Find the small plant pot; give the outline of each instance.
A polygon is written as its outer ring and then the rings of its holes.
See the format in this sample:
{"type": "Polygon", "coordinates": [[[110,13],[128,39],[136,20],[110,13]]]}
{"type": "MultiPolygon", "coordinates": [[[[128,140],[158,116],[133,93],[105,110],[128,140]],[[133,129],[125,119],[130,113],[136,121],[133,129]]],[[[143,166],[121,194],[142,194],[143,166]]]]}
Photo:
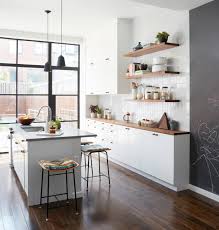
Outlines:
{"type": "Polygon", "coordinates": [[[97,118],[100,119],[102,118],[102,114],[97,114],[97,118]]]}
{"type": "Polygon", "coordinates": [[[49,131],[50,134],[55,134],[56,132],[56,128],[50,128],[49,131]]]}
{"type": "Polygon", "coordinates": [[[168,40],[168,38],[160,38],[159,40],[158,38],[158,43],[166,43],[168,40]]]}
{"type": "Polygon", "coordinates": [[[96,113],[92,113],[90,114],[91,118],[96,118],[97,114],[96,113]]]}

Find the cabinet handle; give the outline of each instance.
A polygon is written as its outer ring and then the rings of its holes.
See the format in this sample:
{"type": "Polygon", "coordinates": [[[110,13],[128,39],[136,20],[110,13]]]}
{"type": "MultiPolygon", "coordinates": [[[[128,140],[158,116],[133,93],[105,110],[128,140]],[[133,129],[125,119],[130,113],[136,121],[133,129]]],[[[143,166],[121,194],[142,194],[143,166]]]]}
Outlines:
{"type": "Polygon", "coordinates": [[[93,95],[94,93],[93,92],[89,93],[93,95]]]}
{"type": "Polygon", "coordinates": [[[104,92],[107,94],[111,93],[107,91],[108,92],[104,92]]]}
{"type": "Polygon", "coordinates": [[[94,65],[93,61],[92,63],[91,61],[90,65],[94,65]]]}
{"type": "Polygon", "coordinates": [[[104,59],[107,61],[111,60],[110,59],[109,57],[104,59]]]}
{"type": "Polygon", "coordinates": [[[113,144],[113,142],[109,142],[112,144],[113,144]]]}
{"type": "Polygon", "coordinates": [[[130,130],[130,128],[125,128],[126,130],[130,130]]]}
{"type": "Polygon", "coordinates": [[[25,142],[25,140],[21,140],[21,142],[25,142]]]}
{"type": "Polygon", "coordinates": [[[113,131],[114,130],[109,131],[112,133],[113,131]]]}
{"type": "Polygon", "coordinates": [[[17,142],[15,142],[15,144],[20,144],[17,142]]]}
{"type": "Polygon", "coordinates": [[[21,153],[25,153],[25,150],[21,150],[21,153]]]}
{"type": "Polygon", "coordinates": [[[154,133],[151,135],[158,136],[158,134],[154,133]]]}

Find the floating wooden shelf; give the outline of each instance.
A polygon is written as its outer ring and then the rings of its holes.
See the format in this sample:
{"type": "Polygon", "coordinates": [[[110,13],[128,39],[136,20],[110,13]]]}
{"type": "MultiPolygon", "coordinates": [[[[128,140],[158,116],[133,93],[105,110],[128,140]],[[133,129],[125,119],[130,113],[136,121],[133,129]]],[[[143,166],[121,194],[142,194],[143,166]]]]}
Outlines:
{"type": "Polygon", "coordinates": [[[138,100],[128,99],[127,101],[137,102],[144,103],[157,103],[161,102],[168,103],[172,103],[170,102],[175,103],[180,102],[180,100],[155,100],[149,99],[145,100],[147,99],[143,100],[138,100]]]}
{"type": "Polygon", "coordinates": [[[150,72],[140,75],[138,75],[126,76],[127,79],[138,79],[150,77],[158,77],[172,75],[170,76],[180,74],[180,72],[166,71],[160,71],[158,72],[150,72]]]}
{"type": "Polygon", "coordinates": [[[157,52],[164,50],[170,49],[179,46],[179,44],[173,43],[162,43],[160,44],[155,44],[144,48],[139,50],[130,52],[124,55],[126,57],[138,57],[149,54],[157,52]]]}

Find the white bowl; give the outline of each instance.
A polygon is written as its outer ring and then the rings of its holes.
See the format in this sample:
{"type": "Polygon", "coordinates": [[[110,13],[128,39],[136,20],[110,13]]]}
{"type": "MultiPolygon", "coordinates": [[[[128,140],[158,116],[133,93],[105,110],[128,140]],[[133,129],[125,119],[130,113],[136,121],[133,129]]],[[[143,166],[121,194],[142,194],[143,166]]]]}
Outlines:
{"type": "Polygon", "coordinates": [[[165,65],[153,65],[152,68],[152,72],[158,72],[163,71],[167,71],[167,66],[165,65]]]}
{"type": "Polygon", "coordinates": [[[153,65],[166,65],[167,63],[167,58],[165,57],[154,57],[153,60],[153,65]]]}

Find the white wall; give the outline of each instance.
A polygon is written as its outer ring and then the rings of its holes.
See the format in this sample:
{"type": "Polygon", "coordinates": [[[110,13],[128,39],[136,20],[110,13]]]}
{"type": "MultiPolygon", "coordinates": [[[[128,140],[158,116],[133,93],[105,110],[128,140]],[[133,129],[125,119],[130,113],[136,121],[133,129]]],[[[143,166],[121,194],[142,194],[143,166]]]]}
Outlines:
{"type": "Polygon", "coordinates": [[[133,121],[136,122],[141,119],[144,118],[152,119],[158,121],[164,112],[167,112],[170,118],[174,119],[180,122],[180,129],[185,130],[189,130],[189,76],[190,78],[189,69],[189,13],[184,11],[182,12],[158,8],[152,8],[143,16],[136,17],[134,21],[134,42],[133,47],[140,41],[144,44],[153,42],[158,31],[166,31],[171,34],[169,41],[172,42],[179,42],[181,46],[167,51],[163,51],[158,53],[149,55],[136,59],[130,60],[130,62],[134,61],[147,63],[151,64],[153,56],[165,56],[170,58],[169,64],[171,65],[171,69],[181,72],[180,76],[152,78],[141,80],[146,85],[167,86],[171,86],[175,96],[182,101],[179,103],[154,103],[148,104],[144,103],[128,102],[125,100],[131,96],[129,95],[123,95],[101,96],[100,95],[98,103],[104,108],[111,108],[113,112],[115,119],[121,120],[123,116],[127,111],[131,112],[133,121]]]}

